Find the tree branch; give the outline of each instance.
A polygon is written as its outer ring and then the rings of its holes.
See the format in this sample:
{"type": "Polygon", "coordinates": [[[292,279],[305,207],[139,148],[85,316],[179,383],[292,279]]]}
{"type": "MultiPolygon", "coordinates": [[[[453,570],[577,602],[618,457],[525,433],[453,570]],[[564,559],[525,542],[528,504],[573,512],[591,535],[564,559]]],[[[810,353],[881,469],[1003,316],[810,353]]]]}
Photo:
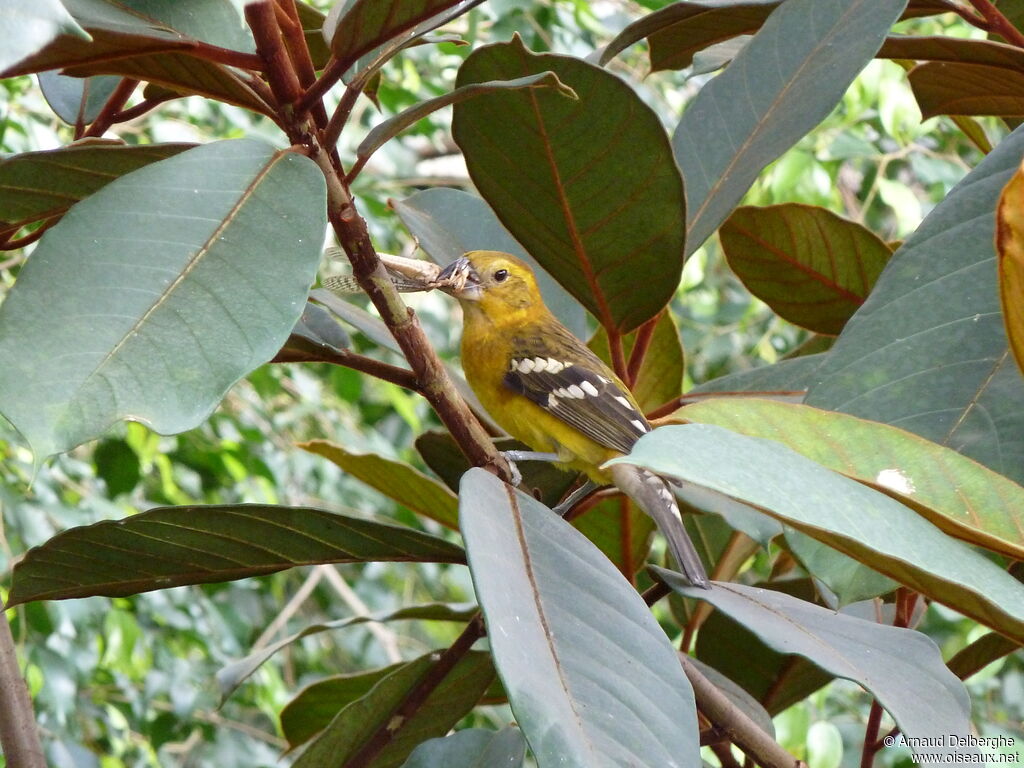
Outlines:
{"type": "Polygon", "coordinates": [[[1009,43],[1018,47],[1024,47],[1024,36],[990,0],[968,0],[971,4],[984,18],[986,23],[985,27],[988,31],[999,35],[1009,43]]]}
{"type": "Polygon", "coordinates": [[[626,383],[632,388],[635,384],[641,367],[651,343],[656,326],[662,315],[658,314],[646,322],[637,329],[634,344],[628,362],[626,383]]]}
{"type": "Polygon", "coordinates": [[[114,90],[93,122],[82,134],[81,138],[102,136],[113,123],[116,115],[120,112],[140,82],[131,78],[123,78],[114,90]]]}
{"type": "Polygon", "coordinates": [[[5,611],[0,610],[0,744],[8,765],[23,768],[46,768],[46,763],[36,727],[34,711],[27,687],[18,666],[15,645],[5,611]]]}
{"type": "Polygon", "coordinates": [[[474,643],[486,633],[482,614],[478,613],[469,623],[452,645],[438,656],[436,660],[408,694],[386,723],[382,724],[355,755],[346,762],[342,768],[365,768],[391,742],[402,726],[409,721],[460,660],[468,653],[474,643]]]}
{"type": "Polygon", "coordinates": [[[282,349],[270,362],[275,363],[314,362],[324,362],[350,368],[419,393],[421,389],[414,373],[410,370],[379,361],[375,359],[345,350],[337,350],[325,349],[314,352],[282,349]]]}
{"type": "Polygon", "coordinates": [[[410,365],[422,392],[462,450],[473,464],[491,468],[505,480],[512,478],[507,463],[494,446],[486,432],[457,392],[451,380],[430,344],[414,313],[406,307],[372,245],[366,223],[359,214],[338,168],[332,161],[328,148],[321,143],[315,126],[310,119],[292,108],[302,93],[292,61],[285,54],[273,6],[268,0],[260,0],[245,6],[246,18],[253,32],[271,88],[282,107],[280,116],[286,124],[289,137],[293,144],[302,146],[306,152],[320,167],[326,179],[328,218],[341,246],[351,262],[354,275],[377,309],[410,365]]]}
{"type": "Polygon", "coordinates": [[[680,654],[682,667],[693,688],[697,705],[703,714],[723,733],[756,763],[767,768],[796,768],[803,765],[776,742],[705,677],[693,662],[684,654],[680,654]]]}

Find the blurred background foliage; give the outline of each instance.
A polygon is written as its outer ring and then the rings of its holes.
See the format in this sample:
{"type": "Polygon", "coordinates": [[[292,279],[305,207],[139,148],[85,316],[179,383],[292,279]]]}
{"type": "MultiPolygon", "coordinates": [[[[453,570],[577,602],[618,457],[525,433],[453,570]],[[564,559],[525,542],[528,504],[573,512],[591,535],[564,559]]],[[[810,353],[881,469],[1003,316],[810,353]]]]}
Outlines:
{"type": "MultiPolygon", "coordinates": [[[[412,622],[366,624],[307,637],[276,655],[222,705],[214,676],[223,665],[308,624],[417,603],[472,600],[468,570],[459,566],[383,563],[298,569],[233,583],[179,588],[122,599],[95,598],[21,605],[10,613],[52,765],[61,768],[140,766],[268,766],[281,764],[280,710],[302,686],[328,675],[375,668],[451,643],[458,625],[412,622]]],[[[7,426],[0,426],[0,592],[5,597],[14,558],[66,528],[125,516],[163,504],[254,502],[312,506],[388,518],[448,537],[444,529],[408,512],[322,459],[293,447],[302,440],[342,437],[347,448],[390,455],[423,468],[413,440],[439,424],[424,400],[387,383],[327,364],[264,365],[235,387],[203,427],[175,436],[159,436],[136,424],[119,424],[105,438],[50,460],[33,479],[31,453],[7,426]]],[[[828,119],[763,173],[744,201],[757,206],[792,201],[820,205],[864,224],[888,241],[902,239],[983,155],[947,117],[922,121],[900,65],[877,59],[866,68],[828,119]]],[[[470,45],[446,43],[410,48],[385,66],[374,104],[362,98],[339,148],[347,165],[368,128],[410,105],[451,90],[458,66],[474,47],[518,33],[529,48],[586,56],[637,16],[667,4],[667,0],[490,0],[449,26],[470,45]]],[[[794,355],[810,334],[773,314],[732,276],[713,239],[689,260],[672,307],[686,351],[686,387],[794,355]]],[[[415,247],[387,203],[434,186],[470,187],[465,167],[450,135],[450,109],[426,117],[376,154],[353,188],[380,251],[413,254],[415,247]]],[[[838,680],[775,718],[780,743],[814,768],[856,765],[870,698],[855,685],[838,680]]],[[[208,140],[257,135],[280,145],[281,132],[250,112],[195,97],[176,100],[116,133],[128,143],[208,140]]],[[[33,76],[0,82],[0,153],[54,148],[72,141],[71,129],[50,112],[33,76]]],[[[967,683],[986,734],[1019,736],[1024,710],[1024,665],[1013,656],[995,663],[967,683]]],[[[631,82],[671,130],[704,75],[689,71],[648,74],[642,44],[615,59],[610,70],[631,82]]],[[[451,303],[436,295],[408,296],[442,357],[455,361],[459,323],[451,303]]],[[[939,642],[946,659],[982,629],[947,609],[932,605],[920,628],[939,642]]],[[[950,15],[902,22],[896,32],[968,36],[984,34],[950,15]]],[[[507,707],[483,707],[464,724],[499,728],[512,719],[507,707]]],[[[0,262],[0,298],[14,281],[23,253],[0,262]]],[[[888,749],[878,755],[879,764],[910,764],[907,751],[888,749]]],[[[979,120],[994,145],[1007,131],[999,120],[979,120]]],[[[372,355],[390,355],[355,333],[356,349],[372,355]]],[[[342,272],[342,264],[326,260],[322,274],[342,272]]]]}

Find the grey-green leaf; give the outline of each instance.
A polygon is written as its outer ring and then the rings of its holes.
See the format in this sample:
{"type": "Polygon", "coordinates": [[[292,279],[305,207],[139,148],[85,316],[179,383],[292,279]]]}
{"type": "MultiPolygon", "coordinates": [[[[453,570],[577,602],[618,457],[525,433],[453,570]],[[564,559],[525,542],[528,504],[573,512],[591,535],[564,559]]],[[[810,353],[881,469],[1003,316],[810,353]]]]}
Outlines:
{"type": "Polygon", "coordinates": [[[675,573],[657,568],[658,576],[682,595],[708,602],[754,632],[776,651],[803,656],[831,674],[855,681],[873,694],[892,716],[906,737],[937,740],[936,751],[948,755],[977,753],[975,748],[949,746],[953,736],[965,737],[970,734],[970,699],[962,683],[945,666],[938,648],[929,637],[916,631],[879,624],[832,611],[776,591],[728,583],[715,583],[711,591],[691,587],[675,573]]]}
{"type": "Polygon", "coordinates": [[[424,117],[447,106],[484,94],[506,89],[540,88],[551,87],[566,97],[576,98],[576,94],[572,89],[560,82],[556,74],[550,71],[508,80],[499,80],[481,83],[474,83],[457,88],[441,96],[417,103],[379,124],[371,130],[357,148],[357,167],[361,167],[372,154],[389,140],[424,117]]]}
{"type": "Polygon", "coordinates": [[[1024,587],[992,561],[944,533],[910,509],[882,493],[833,472],[774,441],[743,436],[711,425],[692,424],[662,427],[641,438],[630,455],[612,461],[639,464],[654,471],[702,485],[752,505],[886,575],[1013,638],[1024,639],[1024,587]]]}
{"type": "Polygon", "coordinates": [[[794,144],[827,115],[838,102],[851,81],[880,48],[887,32],[903,11],[907,0],[787,0],[770,15],[762,27],[722,74],[704,86],[686,110],[673,137],[673,147],[686,181],[689,230],[687,237],[687,252],[694,251],[715,231],[741,199],[762,169],[794,144]]]}
{"type": "Polygon", "coordinates": [[[577,531],[535,499],[511,488],[484,470],[474,468],[464,475],[460,490],[460,520],[477,595],[483,608],[495,662],[517,719],[540,766],[596,768],[625,765],[688,766],[698,761],[699,746],[692,692],[672,646],[642,600],[610,562],[577,531]]]}
{"type": "Polygon", "coordinates": [[[15,565],[7,607],[32,600],[77,598],[97,595],[120,596],[190,584],[221,582],[260,575],[300,565],[346,562],[390,561],[462,562],[464,556],[460,547],[416,530],[305,507],[278,507],[265,504],[161,507],[117,521],[106,521],[65,531],[30,551],[15,565]]]}
{"type": "Polygon", "coordinates": [[[42,49],[59,36],[67,34],[88,42],[92,38],[74,19],[59,0],[36,0],[26,3],[21,0],[0,0],[0,71],[5,70],[42,49]]]}
{"type": "Polygon", "coordinates": [[[121,177],[72,208],[61,222],[44,235],[0,310],[0,408],[41,458],[73,447],[104,432],[115,421],[126,418],[142,422],[161,433],[179,432],[199,424],[239,378],[275,355],[299,317],[318,262],[325,223],[325,188],[322,176],[311,160],[252,139],[207,144],[121,177]]]}
{"type": "Polygon", "coordinates": [[[0,228],[17,227],[39,220],[59,217],[76,202],[88,196],[117,178],[141,167],[185,151],[194,145],[176,143],[129,146],[117,141],[102,139],[90,139],[57,149],[18,154],[0,161],[0,228]]]}
{"type": "Polygon", "coordinates": [[[483,729],[467,729],[455,732],[447,737],[429,740],[419,745],[404,764],[402,768],[520,768],[525,758],[526,741],[518,728],[510,726],[496,732],[483,729]]]}
{"type": "Polygon", "coordinates": [[[871,295],[849,322],[817,374],[806,400],[808,404],[898,426],[958,451],[1019,483],[1024,482],[1024,381],[1009,352],[996,281],[993,215],[1000,193],[1024,156],[1024,128],[1019,128],[997,146],[928,216],[919,228],[893,256],[871,295]]]}

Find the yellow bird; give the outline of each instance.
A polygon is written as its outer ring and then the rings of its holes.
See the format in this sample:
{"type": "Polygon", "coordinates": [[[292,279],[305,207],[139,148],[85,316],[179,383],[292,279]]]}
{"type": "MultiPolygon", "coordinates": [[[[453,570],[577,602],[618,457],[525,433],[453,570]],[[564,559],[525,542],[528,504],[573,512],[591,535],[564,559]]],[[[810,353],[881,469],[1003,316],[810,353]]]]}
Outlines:
{"type": "Polygon", "coordinates": [[[600,466],[610,459],[629,453],[638,438],[652,429],[629,390],[605,364],[553,316],[544,303],[531,268],[512,255],[493,251],[472,251],[448,265],[438,278],[443,290],[459,300],[465,319],[460,353],[467,380],[488,412],[506,431],[538,452],[510,453],[512,459],[549,459],[564,467],[584,472],[599,485],[615,484],[656,521],[684,575],[695,585],[708,586],[706,572],[683,526],[680,511],[667,482],[647,470],[622,463],[603,471],[600,466]]]}

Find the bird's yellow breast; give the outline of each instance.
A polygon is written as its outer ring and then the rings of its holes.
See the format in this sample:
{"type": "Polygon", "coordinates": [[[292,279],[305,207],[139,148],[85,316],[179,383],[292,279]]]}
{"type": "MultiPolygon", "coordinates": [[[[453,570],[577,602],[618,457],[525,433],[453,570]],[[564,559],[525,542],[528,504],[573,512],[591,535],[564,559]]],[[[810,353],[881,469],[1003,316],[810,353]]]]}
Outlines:
{"type": "MultiPolygon", "coordinates": [[[[510,369],[511,355],[508,346],[500,341],[502,337],[501,331],[487,315],[469,309],[465,316],[461,352],[463,367],[468,382],[483,406],[499,425],[511,435],[537,451],[557,453],[564,460],[559,463],[568,468],[586,472],[594,480],[601,483],[609,483],[608,477],[596,467],[621,454],[598,444],[505,384],[504,377],[510,369]]],[[[517,323],[515,318],[503,317],[501,322],[517,323]]]]}

